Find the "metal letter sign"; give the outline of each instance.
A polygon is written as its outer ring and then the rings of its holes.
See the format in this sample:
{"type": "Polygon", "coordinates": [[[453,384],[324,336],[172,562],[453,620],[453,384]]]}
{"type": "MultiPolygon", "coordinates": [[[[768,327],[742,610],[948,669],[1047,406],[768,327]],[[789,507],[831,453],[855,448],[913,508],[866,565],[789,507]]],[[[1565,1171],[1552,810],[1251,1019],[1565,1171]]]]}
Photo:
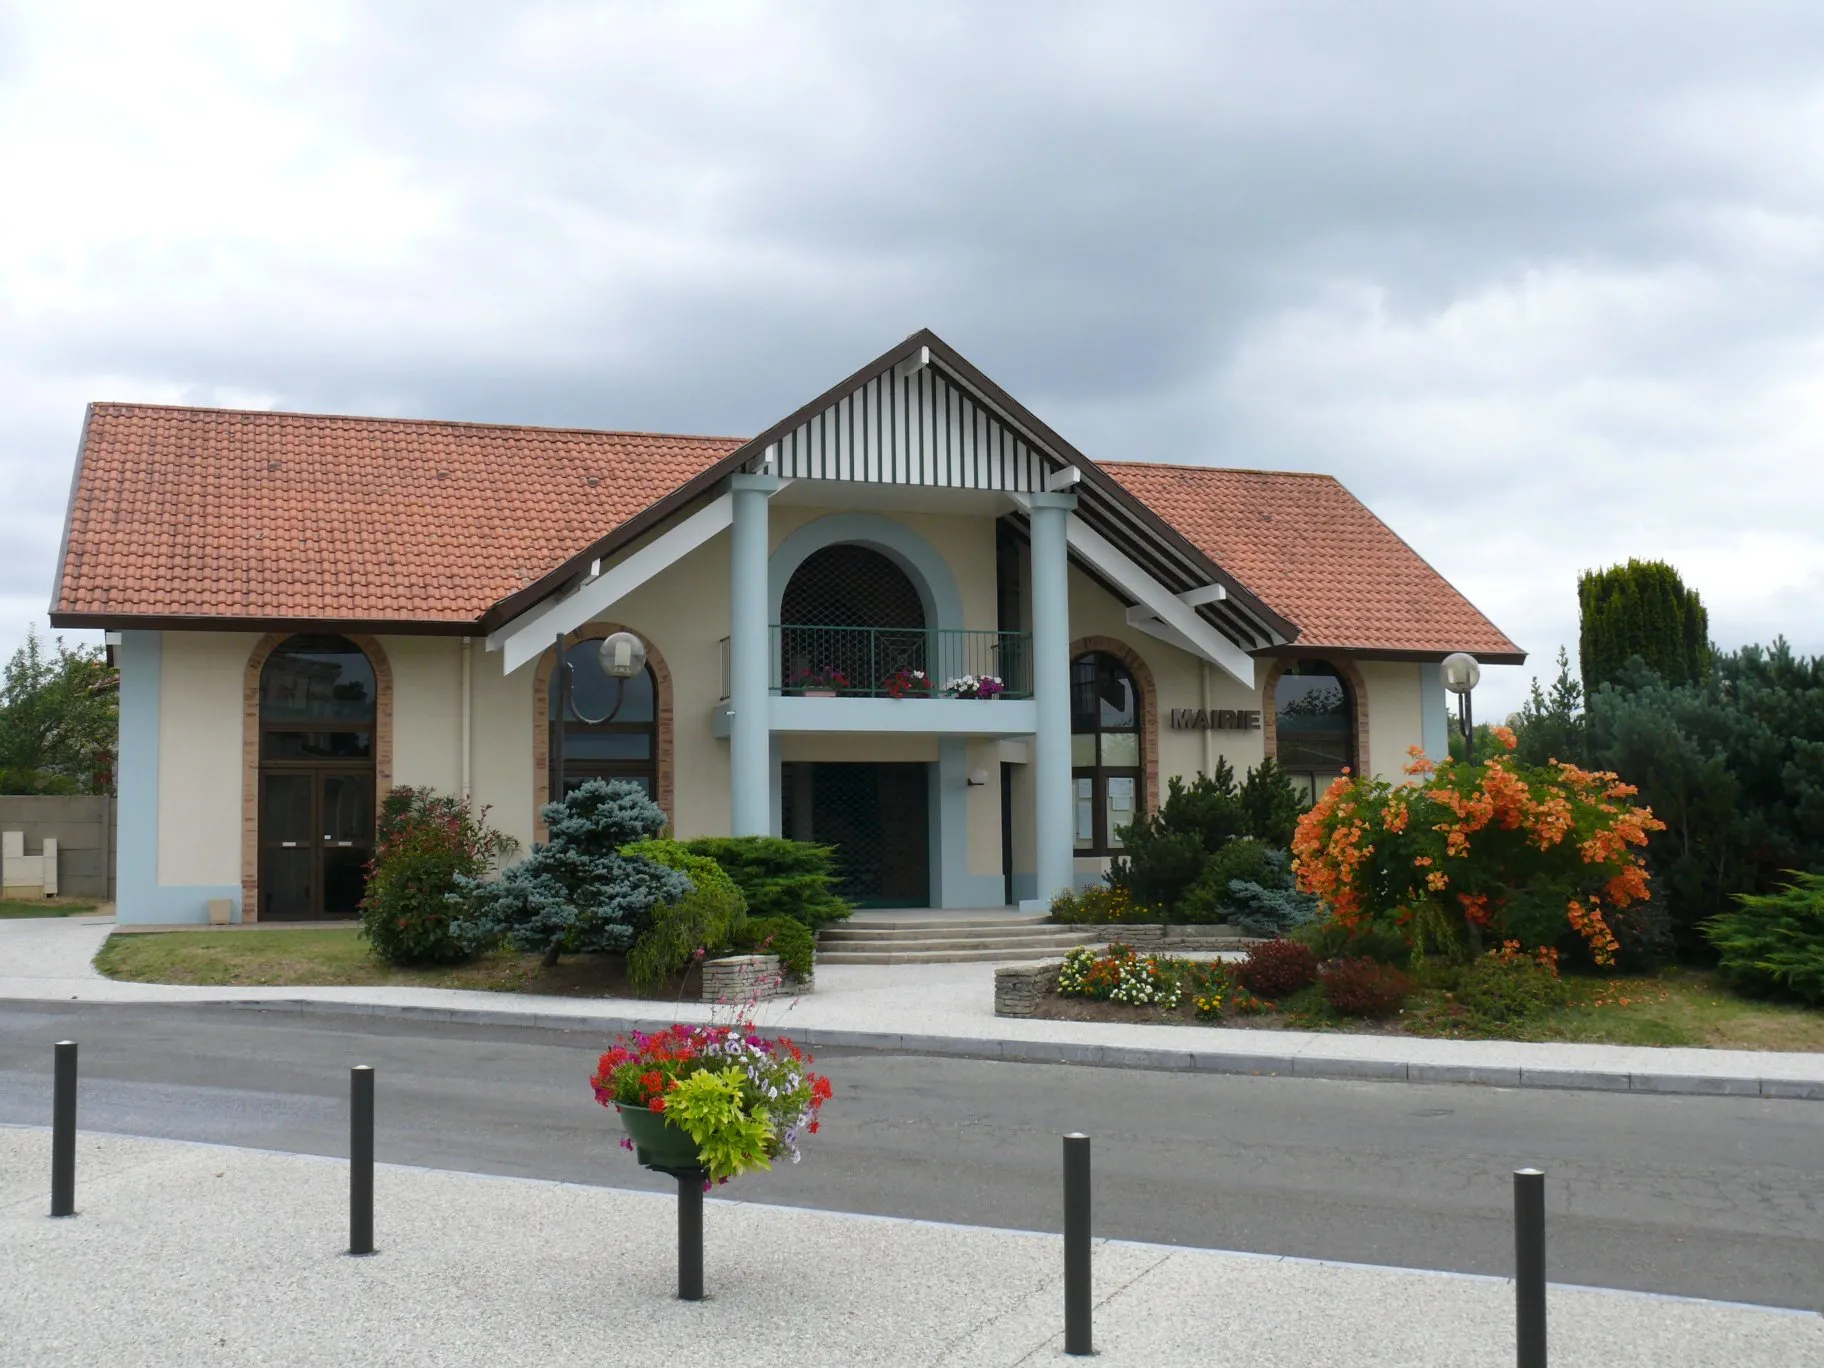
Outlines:
{"type": "Polygon", "coordinates": [[[1173,729],[1182,730],[1249,731],[1261,729],[1261,713],[1257,710],[1209,709],[1175,708],[1170,711],[1170,724],[1173,729]]]}

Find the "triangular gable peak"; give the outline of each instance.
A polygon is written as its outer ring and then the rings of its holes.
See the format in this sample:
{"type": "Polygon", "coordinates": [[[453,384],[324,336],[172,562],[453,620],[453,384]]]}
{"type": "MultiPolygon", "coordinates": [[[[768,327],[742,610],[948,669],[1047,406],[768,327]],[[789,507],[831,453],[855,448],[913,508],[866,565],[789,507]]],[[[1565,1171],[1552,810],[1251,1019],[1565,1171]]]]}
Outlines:
{"type": "Polygon", "coordinates": [[[754,466],[786,478],[1026,493],[1044,491],[1048,471],[1062,469],[1065,463],[1047,455],[978,394],[934,363],[930,346],[919,346],[909,358],[881,369],[771,441],[754,466]]]}

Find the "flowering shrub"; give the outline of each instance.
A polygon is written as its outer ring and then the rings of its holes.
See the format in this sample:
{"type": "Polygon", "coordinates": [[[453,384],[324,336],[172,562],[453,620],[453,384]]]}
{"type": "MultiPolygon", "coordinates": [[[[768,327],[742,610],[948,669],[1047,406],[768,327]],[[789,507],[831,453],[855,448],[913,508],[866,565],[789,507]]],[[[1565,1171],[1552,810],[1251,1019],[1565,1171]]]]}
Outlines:
{"type": "Polygon", "coordinates": [[[1399,969],[1370,959],[1361,958],[1336,961],[1326,965],[1319,971],[1318,978],[1325,998],[1338,1013],[1347,1016],[1378,1018],[1390,1016],[1397,1012],[1412,989],[1411,979],[1399,969]]]}
{"type": "Polygon", "coordinates": [[[1135,903],[1127,888],[1103,883],[1079,889],[1060,890],[1049,903],[1049,915],[1053,921],[1074,924],[1095,924],[1132,922],[1149,923],[1163,920],[1156,909],[1135,903]]]}
{"type": "Polygon", "coordinates": [[[1257,1015],[1273,1011],[1276,1004],[1259,997],[1233,979],[1227,979],[1207,991],[1193,996],[1192,1003],[1199,1019],[1215,1021],[1225,1016],[1257,1015]]]}
{"type": "Polygon", "coordinates": [[[1068,953],[1060,971],[1059,994],[1133,1006],[1154,1005],[1170,1012],[1180,1005],[1183,990],[1176,974],[1154,956],[1140,956],[1130,945],[1110,944],[1106,954],[1098,955],[1091,947],[1079,947],[1068,953]]]}
{"type": "Polygon", "coordinates": [[[932,681],[925,671],[901,667],[885,677],[883,686],[888,697],[895,699],[910,697],[928,697],[932,690],[932,681]]]}
{"type": "Polygon", "coordinates": [[[1251,946],[1244,960],[1235,967],[1235,975],[1242,985],[1263,998],[1280,999],[1310,985],[1317,977],[1318,961],[1314,952],[1302,943],[1281,939],[1251,946]]]}
{"type": "Polygon", "coordinates": [[[515,849],[514,839],[487,826],[486,808],[476,809],[468,800],[435,794],[427,788],[397,787],[382,802],[376,827],[376,853],[367,870],[368,878],[361,906],[363,936],[381,958],[398,965],[448,964],[471,957],[485,939],[465,933],[461,924],[467,905],[457,877],[481,878],[492,864],[515,849]]]}
{"type": "MultiPolygon", "coordinates": [[[[1649,810],[1627,802],[1637,791],[1610,773],[1593,773],[1562,763],[1527,768],[1500,754],[1474,766],[1450,761],[1435,767],[1414,747],[1413,783],[1400,786],[1344,775],[1300,818],[1292,846],[1298,887],[1319,897],[1333,922],[1346,929],[1391,930],[1416,949],[1478,948],[1484,934],[1534,947],[1553,945],[1574,931],[1599,965],[1613,963],[1617,945],[1603,912],[1647,899],[1647,873],[1640,852],[1651,832],[1665,829],[1649,810]]],[[[1500,726],[1490,731],[1510,752],[1516,743],[1512,732],[1500,726]]]]}
{"type": "MultiPolygon", "coordinates": [[[[747,1021],[732,1025],[674,1025],[656,1033],[635,1032],[621,1038],[600,1058],[592,1084],[598,1102],[605,1106],[642,1108],[662,1114],[689,1134],[712,1181],[723,1182],[752,1170],[770,1168],[772,1160],[787,1154],[798,1163],[800,1137],[818,1132],[820,1107],[833,1095],[829,1080],[808,1070],[813,1059],[787,1038],[762,1038],[747,1021]]],[[[623,1139],[623,1148],[633,1148],[632,1139],[623,1139]]]]}
{"type": "Polygon", "coordinates": [[[998,676],[966,674],[946,681],[943,687],[943,692],[962,699],[991,699],[1005,692],[1006,688],[1004,681],[998,676]]]}
{"type": "Polygon", "coordinates": [[[850,688],[850,680],[844,672],[832,665],[827,665],[800,670],[792,678],[791,687],[802,690],[844,690],[850,688]]]}

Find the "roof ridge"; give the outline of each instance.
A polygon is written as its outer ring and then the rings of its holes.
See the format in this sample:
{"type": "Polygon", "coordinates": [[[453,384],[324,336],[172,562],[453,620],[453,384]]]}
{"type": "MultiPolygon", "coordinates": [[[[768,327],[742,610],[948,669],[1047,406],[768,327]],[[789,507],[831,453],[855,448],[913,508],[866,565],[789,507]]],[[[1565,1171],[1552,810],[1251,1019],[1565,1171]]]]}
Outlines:
{"type": "Polygon", "coordinates": [[[215,406],[153,403],[132,401],[94,400],[89,403],[90,410],[111,409],[146,410],[165,412],[309,419],[330,421],[544,433],[570,433],[595,436],[640,437],[679,441],[708,441],[740,444],[749,441],[750,437],[724,434],[697,434],[489,421],[313,412],[284,409],[250,409],[215,406]]]}
{"type": "Polygon", "coordinates": [[[1176,471],[1207,471],[1215,473],[1226,473],[1281,476],[1325,480],[1340,484],[1338,476],[1323,472],[1285,470],[1251,467],[1238,467],[1180,463],[1109,457],[1097,458],[1097,464],[1107,467],[1142,467],[1152,469],[1176,471]]]}

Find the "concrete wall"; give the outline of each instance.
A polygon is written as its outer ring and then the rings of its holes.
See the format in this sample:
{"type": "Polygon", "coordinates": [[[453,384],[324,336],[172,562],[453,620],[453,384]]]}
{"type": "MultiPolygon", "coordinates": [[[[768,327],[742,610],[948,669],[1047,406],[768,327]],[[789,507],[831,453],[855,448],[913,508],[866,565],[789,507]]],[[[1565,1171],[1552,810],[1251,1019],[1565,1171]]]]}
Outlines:
{"type": "Polygon", "coordinates": [[[46,837],[58,842],[58,876],[60,897],[110,902],[115,897],[114,854],[117,843],[117,803],[108,795],[43,796],[13,795],[0,797],[0,831],[23,831],[27,855],[39,854],[46,837]]]}
{"type": "Polygon", "coordinates": [[[163,638],[160,678],[157,877],[160,885],[193,886],[238,885],[240,881],[244,738],[243,718],[245,669],[257,637],[235,633],[165,632],[163,638]]]}

